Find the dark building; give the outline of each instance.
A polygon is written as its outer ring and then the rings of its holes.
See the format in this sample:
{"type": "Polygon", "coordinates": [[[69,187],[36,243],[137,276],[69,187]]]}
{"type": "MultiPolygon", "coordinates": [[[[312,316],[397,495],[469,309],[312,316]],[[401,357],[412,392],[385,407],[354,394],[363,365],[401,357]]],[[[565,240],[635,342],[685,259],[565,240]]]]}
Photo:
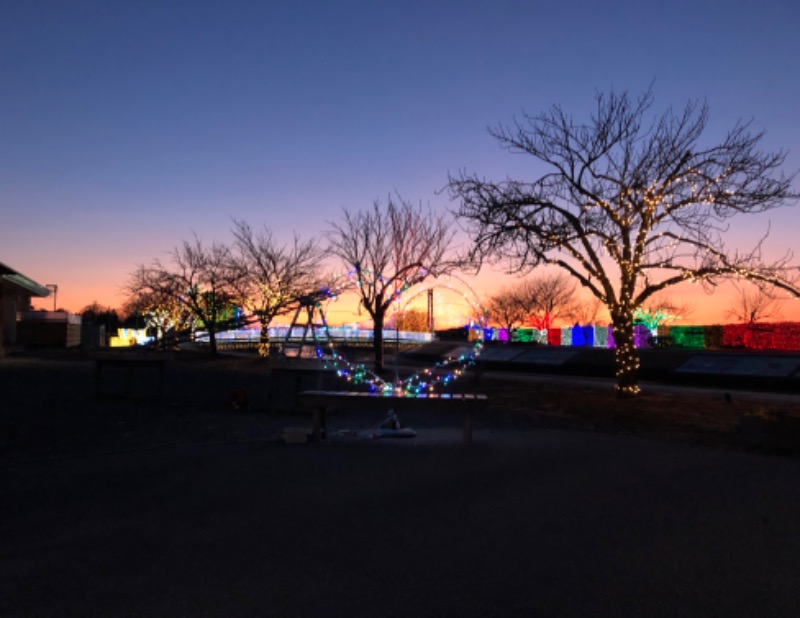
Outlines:
{"type": "Polygon", "coordinates": [[[15,270],[0,262],[0,356],[2,356],[6,345],[13,345],[17,343],[17,326],[18,314],[29,310],[32,297],[44,298],[50,295],[50,291],[44,286],[32,280],[15,270]]]}

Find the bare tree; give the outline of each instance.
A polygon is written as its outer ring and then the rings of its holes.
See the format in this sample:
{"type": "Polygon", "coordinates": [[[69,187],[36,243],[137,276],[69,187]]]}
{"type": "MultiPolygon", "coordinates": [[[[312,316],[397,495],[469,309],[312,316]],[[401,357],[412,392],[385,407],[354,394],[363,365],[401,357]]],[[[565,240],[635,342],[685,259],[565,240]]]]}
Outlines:
{"type": "Polygon", "coordinates": [[[429,331],[428,315],[426,311],[414,308],[407,308],[393,315],[389,320],[392,328],[409,332],[418,332],[423,333],[429,331]]]}
{"type": "Polygon", "coordinates": [[[578,281],[609,308],[616,342],[617,392],[621,397],[638,394],[638,356],[633,339],[633,312],[657,292],[690,280],[712,288],[723,278],[736,277],[759,280],[798,294],[789,264],[790,254],[768,264],[762,257],[763,238],[747,253],[728,248],[723,240],[727,220],[736,215],[760,213],[795,202],[798,196],[792,189],[793,176],[780,172],[786,153],[757,150],[762,133],[750,134],[750,122],[738,122],[717,145],[705,146],[700,141],[708,120],[708,106],[690,102],[680,113],[669,110],[650,120],[651,90],[635,100],[626,93],[597,94],[596,109],[587,124],[578,123],[557,105],[539,116],[526,115],[513,126],[490,131],[508,151],[529,154],[549,168],[548,172],[529,183],[511,179],[495,183],[465,172],[449,178],[450,197],[460,200],[459,215],[466,221],[474,241],[473,258],[509,261],[517,271],[527,271],[541,264],[557,265],[578,281]]]}
{"type": "Polygon", "coordinates": [[[265,227],[257,233],[244,221],[235,221],[233,231],[237,253],[234,259],[240,275],[237,279],[237,296],[240,303],[258,319],[261,327],[259,354],[265,356],[269,354],[269,325],[275,317],[285,314],[296,308],[300,297],[321,287],[324,283],[319,269],[324,254],[318,243],[312,240],[301,240],[295,235],[291,244],[281,245],[275,240],[271,230],[265,227]]]}
{"type": "Polygon", "coordinates": [[[510,340],[513,330],[522,324],[527,315],[527,311],[521,302],[516,289],[512,288],[504,288],[488,299],[487,308],[489,318],[507,330],[510,340]]]}
{"type": "Polygon", "coordinates": [[[572,306],[567,317],[574,322],[582,325],[597,324],[604,309],[603,303],[595,297],[589,298],[576,300],[572,306]]]}
{"type": "Polygon", "coordinates": [[[192,242],[184,241],[182,245],[173,249],[169,265],[165,265],[157,259],[149,266],[140,265],[130,276],[126,287],[129,295],[141,294],[163,299],[171,299],[187,310],[196,327],[205,329],[208,334],[211,354],[216,356],[217,350],[216,332],[231,322],[234,307],[235,283],[239,273],[233,268],[230,250],[226,245],[215,243],[207,247],[195,236],[192,242]]]}
{"type": "Polygon", "coordinates": [[[124,306],[125,313],[129,316],[137,316],[143,320],[146,327],[154,331],[157,344],[163,348],[168,348],[177,343],[177,336],[179,331],[186,327],[191,316],[182,303],[177,300],[174,296],[158,289],[135,287],[130,286],[135,280],[138,284],[143,280],[138,277],[139,270],[129,281],[128,298],[124,306]]]}
{"type": "Polygon", "coordinates": [[[110,307],[101,306],[96,300],[81,309],[79,313],[84,323],[92,323],[97,325],[104,326],[107,333],[114,333],[119,326],[120,322],[117,310],[110,307]]]}
{"type": "Polygon", "coordinates": [[[527,280],[523,282],[517,292],[518,299],[531,325],[540,330],[550,329],[558,319],[569,317],[574,309],[574,294],[577,286],[565,273],[556,273],[527,280]]]}
{"type": "Polygon", "coordinates": [[[781,313],[781,304],[784,299],[775,294],[773,289],[757,283],[749,286],[736,286],[737,294],[734,303],[726,313],[727,316],[741,323],[754,324],[779,317],[781,313]]]}
{"type": "Polygon", "coordinates": [[[415,207],[399,198],[394,201],[391,197],[385,207],[377,199],[370,210],[356,212],[344,209],[342,223],[331,223],[332,229],[328,231],[329,250],[346,264],[355,281],[361,304],[372,319],[375,371],[383,370],[383,330],[388,310],[404,291],[432,276],[446,273],[453,265],[444,261],[453,235],[452,225],[443,217],[415,207]]]}

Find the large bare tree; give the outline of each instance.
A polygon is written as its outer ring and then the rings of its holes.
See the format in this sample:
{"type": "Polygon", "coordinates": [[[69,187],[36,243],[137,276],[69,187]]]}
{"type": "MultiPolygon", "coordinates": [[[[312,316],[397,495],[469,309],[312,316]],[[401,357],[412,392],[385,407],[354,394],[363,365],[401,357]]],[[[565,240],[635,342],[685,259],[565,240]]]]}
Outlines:
{"type": "Polygon", "coordinates": [[[489,318],[507,331],[509,339],[511,341],[512,332],[523,323],[528,314],[520,299],[517,288],[513,287],[504,287],[495,294],[489,297],[487,304],[487,310],[489,318]]]}
{"type": "Polygon", "coordinates": [[[142,264],[130,275],[126,288],[129,296],[139,295],[152,298],[171,299],[186,309],[197,326],[208,332],[211,355],[217,355],[216,335],[219,330],[230,325],[234,306],[235,290],[234,284],[239,274],[233,266],[230,249],[226,245],[217,243],[206,246],[195,236],[192,241],[186,241],[171,251],[168,265],[156,259],[148,266],[142,264]]]}
{"type": "Polygon", "coordinates": [[[736,298],[725,315],[739,322],[747,324],[753,324],[778,318],[781,314],[781,304],[785,299],[775,294],[774,289],[756,283],[751,285],[736,285],[736,298]]]}
{"type": "Polygon", "coordinates": [[[407,308],[393,314],[387,321],[391,328],[403,331],[423,333],[429,331],[429,316],[425,310],[414,308],[407,308]]]}
{"type": "Polygon", "coordinates": [[[128,297],[124,305],[124,312],[130,317],[139,317],[144,320],[146,327],[154,331],[156,343],[163,349],[171,348],[178,343],[177,338],[180,331],[187,326],[187,321],[191,319],[191,315],[186,308],[183,303],[179,302],[174,295],[165,291],[163,287],[155,288],[149,285],[143,285],[150,276],[144,274],[145,267],[141,265],[129,279],[128,286],[128,297]]]}
{"type": "Polygon", "coordinates": [[[269,354],[269,325],[275,317],[289,312],[297,307],[299,298],[323,286],[321,267],[323,252],[318,242],[311,240],[302,240],[295,235],[291,244],[281,244],[275,239],[270,229],[265,227],[256,233],[245,221],[234,221],[234,231],[236,254],[234,259],[241,275],[238,279],[237,290],[239,302],[259,320],[261,330],[259,352],[263,357],[269,354]]]}
{"type": "Polygon", "coordinates": [[[390,198],[385,205],[376,199],[371,209],[359,211],[344,209],[342,222],[331,222],[332,229],[327,232],[330,252],[339,258],[349,269],[362,305],[373,321],[374,362],[376,371],[383,370],[383,330],[388,310],[401,294],[429,277],[443,274],[452,269],[453,264],[446,260],[453,233],[451,223],[443,216],[416,207],[400,198],[390,198]]]}
{"type": "Polygon", "coordinates": [[[636,395],[639,362],[633,339],[633,312],[655,293],[689,280],[712,287],[728,276],[762,281],[797,294],[788,255],[768,263],[762,255],[763,236],[748,252],[730,248],[723,242],[728,220],[736,215],[760,213],[795,202],[798,196],[792,188],[793,175],[781,172],[786,153],[758,150],[762,134],[750,132],[750,122],[739,122],[714,146],[700,142],[708,121],[708,106],[691,102],[681,111],[651,115],[652,91],[636,98],[624,93],[598,93],[594,112],[587,123],[578,123],[558,105],[539,115],[525,115],[511,126],[489,130],[506,150],[529,155],[544,165],[547,172],[529,182],[511,179],[495,182],[464,172],[449,178],[450,197],[460,201],[459,214],[471,229],[475,258],[508,261],[520,272],[544,263],[559,266],[605,304],[611,316],[616,344],[617,392],[620,396],[636,395]]]}
{"type": "Polygon", "coordinates": [[[605,317],[605,307],[599,299],[591,295],[589,298],[577,298],[571,308],[568,317],[574,322],[581,325],[587,325],[596,324],[603,320],[607,323],[607,317],[605,317]]]}
{"type": "Polygon", "coordinates": [[[558,319],[571,317],[574,310],[576,283],[564,273],[556,272],[525,280],[520,285],[516,295],[531,325],[540,330],[552,328],[558,319]]]}

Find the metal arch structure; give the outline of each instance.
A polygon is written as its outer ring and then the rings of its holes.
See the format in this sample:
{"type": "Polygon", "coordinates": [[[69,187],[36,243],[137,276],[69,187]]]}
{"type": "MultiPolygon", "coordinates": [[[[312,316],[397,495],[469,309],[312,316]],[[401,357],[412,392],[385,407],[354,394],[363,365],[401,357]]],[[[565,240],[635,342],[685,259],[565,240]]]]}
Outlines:
{"type": "Polygon", "coordinates": [[[482,325],[485,320],[486,310],[483,306],[477,293],[469,284],[460,277],[452,274],[448,274],[437,277],[432,277],[419,285],[407,299],[401,299],[398,309],[402,312],[411,303],[424,294],[428,294],[428,314],[429,326],[433,332],[434,321],[433,319],[435,311],[432,294],[434,290],[444,288],[462,296],[475,315],[475,323],[482,325]],[[454,285],[452,281],[456,282],[458,286],[454,285]]]}
{"type": "MultiPolygon", "coordinates": [[[[428,291],[439,288],[445,288],[461,295],[478,318],[476,322],[480,323],[486,312],[476,291],[463,278],[451,273],[440,275],[432,275],[409,290],[411,294],[407,299],[403,299],[400,291],[394,293],[402,300],[400,307],[405,308],[411,302],[428,291]]],[[[357,287],[352,278],[355,271],[351,271],[337,276],[327,290],[328,294],[325,299],[329,305],[341,295],[355,291],[357,287]]]]}
{"type": "MultiPolygon", "coordinates": [[[[298,298],[298,306],[284,340],[284,347],[289,350],[308,345],[317,345],[323,341],[330,348],[333,344],[326,318],[327,308],[341,296],[355,290],[356,286],[351,281],[351,273],[344,273],[335,278],[331,285],[298,298]],[[298,336],[294,335],[299,327],[303,332],[298,336]]],[[[395,305],[398,311],[403,311],[413,302],[426,293],[428,297],[428,318],[429,330],[433,332],[435,311],[433,293],[437,289],[450,291],[460,296],[473,313],[470,323],[484,326],[486,312],[477,293],[464,279],[452,274],[431,277],[411,290],[411,294],[405,298],[400,292],[396,293],[395,305]]]]}

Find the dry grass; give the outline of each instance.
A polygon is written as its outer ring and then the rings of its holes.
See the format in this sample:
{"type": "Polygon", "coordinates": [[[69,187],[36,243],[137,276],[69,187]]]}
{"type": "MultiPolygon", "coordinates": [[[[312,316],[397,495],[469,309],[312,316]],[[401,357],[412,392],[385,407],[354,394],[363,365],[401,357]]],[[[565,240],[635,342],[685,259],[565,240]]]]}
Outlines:
{"type": "Polygon", "coordinates": [[[800,416],[797,406],[798,398],[793,402],[790,396],[768,394],[727,394],[723,391],[670,388],[656,386],[646,387],[638,397],[630,399],[618,399],[609,383],[590,382],[582,385],[579,378],[564,382],[556,380],[529,382],[496,380],[486,382],[483,389],[494,401],[493,407],[503,419],[547,419],[598,430],[627,433],[710,444],[723,444],[736,447],[741,446],[740,416],[762,410],[779,411],[791,416],[800,416]]]}
{"type": "MultiPolygon", "coordinates": [[[[160,402],[101,401],[94,396],[93,364],[86,354],[74,353],[66,354],[41,354],[0,359],[0,390],[3,394],[0,418],[0,460],[10,461],[42,456],[57,456],[190,441],[265,439],[285,422],[269,410],[269,366],[256,358],[229,357],[212,361],[204,356],[182,355],[168,364],[166,397],[160,402]],[[230,392],[242,388],[249,394],[250,406],[247,411],[233,411],[230,392]]],[[[457,381],[458,388],[486,392],[493,403],[480,422],[508,427],[524,425],[598,430],[715,445],[741,446],[739,419],[742,414],[762,409],[797,415],[799,397],[769,395],[725,398],[724,392],[681,389],[646,390],[636,399],[616,399],[608,382],[544,377],[529,379],[518,375],[509,377],[487,376],[478,384],[457,381]]]]}

